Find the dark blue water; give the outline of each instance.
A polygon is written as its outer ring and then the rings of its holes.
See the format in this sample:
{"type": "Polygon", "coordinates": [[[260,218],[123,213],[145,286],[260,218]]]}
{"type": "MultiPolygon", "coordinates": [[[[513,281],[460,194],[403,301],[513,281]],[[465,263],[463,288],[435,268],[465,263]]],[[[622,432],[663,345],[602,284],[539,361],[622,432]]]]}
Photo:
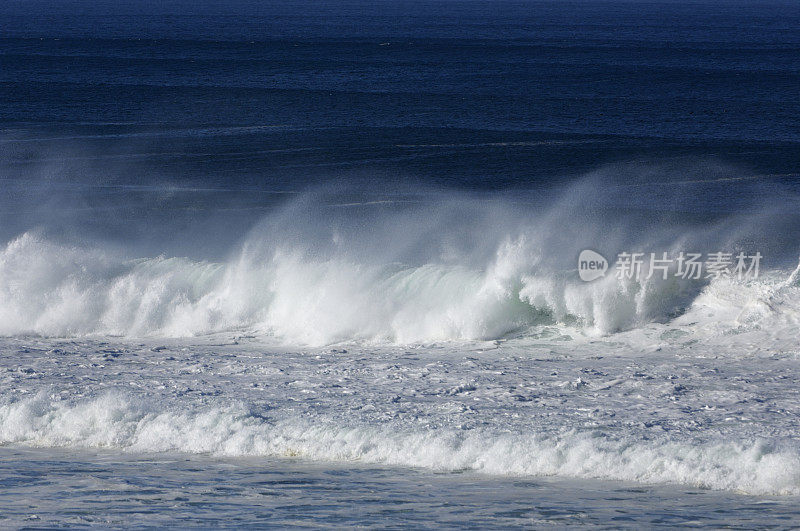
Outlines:
{"type": "MultiPolygon", "coordinates": [[[[402,128],[463,129],[482,132],[588,134],[661,139],[674,142],[701,141],[797,142],[800,7],[791,2],[716,2],[512,1],[316,2],[160,2],[10,1],[2,6],[3,123],[67,123],[178,126],[280,126],[295,130],[347,127],[355,131],[402,128]]],[[[420,138],[429,138],[433,132],[419,132],[420,138]]]]}
{"type": "Polygon", "coordinates": [[[797,190],[800,148],[800,6],[796,2],[552,1],[184,1],[8,0],[0,8],[0,176],[3,180],[2,237],[7,238],[35,226],[72,227],[80,235],[99,234],[112,239],[167,242],[180,253],[192,254],[195,231],[210,235],[208,241],[229,243],[288,195],[316,186],[350,183],[380,199],[425,188],[503,192],[535,198],[585,174],[601,171],[627,184],[679,182],[677,187],[619,194],[607,205],[692,211],[732,210],[756,196],[771,202],[797,190]],[[162,193],[165,185],[193,192],[162,193]]]}

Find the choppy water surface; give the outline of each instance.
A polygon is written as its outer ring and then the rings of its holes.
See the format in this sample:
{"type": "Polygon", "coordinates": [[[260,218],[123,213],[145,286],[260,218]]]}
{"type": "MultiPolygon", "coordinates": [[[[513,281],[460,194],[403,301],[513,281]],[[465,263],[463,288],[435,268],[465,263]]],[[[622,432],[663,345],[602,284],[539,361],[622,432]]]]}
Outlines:
{"type": "Polygon", "coordinates": [[[688,525],[715,528],[788,527],[799,517],[796,497],[759,498],[687,488],[642,486],[615,482],[558,480],[550,478],[500,478],[469,473],[437,474],[418,470],[375,467],[351,464],[315,464],[289,459],[222,459],[183,455],[122,455],[108,451],[91,452],[7,447],[0,449],[0,526],[33,527],[59,525],[116,527],[197,525],[221,527],[256,525],[319,527],[364,526],[414,527],[556,526],[577,525],[611,528],[688,525]]]}

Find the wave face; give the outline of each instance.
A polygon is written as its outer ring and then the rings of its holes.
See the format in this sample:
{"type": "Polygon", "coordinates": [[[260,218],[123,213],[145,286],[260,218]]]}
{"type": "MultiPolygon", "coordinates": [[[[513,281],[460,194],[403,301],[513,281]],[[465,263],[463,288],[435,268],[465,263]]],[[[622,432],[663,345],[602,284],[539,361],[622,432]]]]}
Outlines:
{"type": "MultiPolygon", "coordinates": [[[[730,312],[741,312],[789,274],[789,270],[762,271],[761,288],[752,288],[753,281],[663,279],[658,275],[621,279],[612,271],[595,282],[581,282],[575,269],[581,248],[621,251],[665,251],[674,256],[681,250],[708,249],[734,251],[745,248],[767,225],[786,224],[785,212],[774,211],[747,218],[733,217],[693,225],[655,222],[645,217],[609,217],[608,213],[587,211],[579,200],[587,194],[581,188],[541,209],[522,209],[507,201],[481,201],[467,198],[366,214],[362,204],[320,206],[307,196],[261,222],[228,260],[212,262],[168,257],[124,259],[116,248],[58,243],[39,232],[27,232],[8,243],[0,253],[0,335],[37,334],[49,336],[113,335],[183,337],[236,329],[271,335],[291,343],[317,345],[349,340],[369,340],[398,343],[491,339],[537,334],[540,327],[557,325],[576,329],[591,336],[627,330],[654,322],[667,322],[691,310],[694,303],[722,289],[756,291],[754,300],[730,301],[732,308],[714,310],[731,321],[730,312]]],[[[772,261],[787,261],[783,248],[772,261]]]]}

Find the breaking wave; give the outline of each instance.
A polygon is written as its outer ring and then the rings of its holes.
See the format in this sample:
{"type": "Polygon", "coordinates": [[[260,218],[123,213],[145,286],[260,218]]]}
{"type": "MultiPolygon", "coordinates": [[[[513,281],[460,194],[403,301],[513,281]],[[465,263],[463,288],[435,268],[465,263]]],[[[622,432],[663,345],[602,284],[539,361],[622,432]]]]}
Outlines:
{"type": "Polygon", "coordinates": [[[50,400],[43,395],[0,405],[0,444],[19,443],[28,445],[109,448],[135,452],[177,451],[225,456],[257,456],[294,457],[338,461],[353,460],[399,466],[413,466],[445,471],[472,470],[499,475],[555,475],[567,477],[611,479],[652,483],[680,483],[705,488],[737,491],[752,494],[800,494],[800,449],[788,442],[785,447],[764,441],[740,442],[704,442],[628,439],[591,432],[566,431],[556,434],[527,434],[497,433],[487,430],[416,430],[391,426],[344,426],[322,420],[291,419],[271,420],[238,404],[168,410],[158,409],[124,394],[114,392],[80,402],[50,400]]]}
{"type": "Polygon", "coordinates": [[[245,330],[274,337],[286,342],[317,345],[356,339],[398,343],[509,338],[537,334],[537,327],[560,325],[590,336],[632,329],[648,323],[670,321],[717,297],[712,313],[738,326],[741,312],[747,311],[751,324],[782,309],[759,301],[779,290],[784,308],[795,309],[794,281],[787,284],[787,257],[797,260],[789,244],[797,215],[766,209],[746,218],[730,216],[700,222],[586,209],[592,185],[536,207],[499,199],[462,198],[410,206],[327,203],[310,194],[260,222],[227,259],[210,261],[175,257],[123,258],[120,249],[82,242],[67,244],[40,231],[25,232],[0,249],[0,335],[80,336],[89,334],[184,337],[230,330],[245,330]],[[763,243],[774,268],[757,281],[716,280],[640,275],[625,280],[612,273],[592,282],[582,282],[576,273],[577,257],[583,248],[599,249],[611,257],[622,251],[751,251],[763,243]],[[751,293],[745,301],[733,294],[751,293]],[[767,309],[760,314],[752,306],[767,309]]]}

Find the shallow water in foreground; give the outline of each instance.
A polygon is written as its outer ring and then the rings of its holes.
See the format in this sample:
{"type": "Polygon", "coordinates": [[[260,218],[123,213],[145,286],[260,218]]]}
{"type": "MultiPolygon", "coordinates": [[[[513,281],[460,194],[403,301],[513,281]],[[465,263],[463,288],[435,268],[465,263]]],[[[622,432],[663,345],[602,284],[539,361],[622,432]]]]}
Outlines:
{"type": "Polygon", "coordinates": [[[618,482],[540,478],[504,478],[467,472],[441,474],[414,469],[327,463],[311,463],[292,459],[226,458],[178,454],[122,454],[109,452],[0,447],[0,527],[86,526],[178,526],[195,525],[228,527],[254,525],[329,527],[354,526],[461,527],[555,525],[582,525],[614,528],[682,525],[743,528],[792,526],[800,516],[797,497],[756,497],[675,486],[644,486],[618,482]]]}

